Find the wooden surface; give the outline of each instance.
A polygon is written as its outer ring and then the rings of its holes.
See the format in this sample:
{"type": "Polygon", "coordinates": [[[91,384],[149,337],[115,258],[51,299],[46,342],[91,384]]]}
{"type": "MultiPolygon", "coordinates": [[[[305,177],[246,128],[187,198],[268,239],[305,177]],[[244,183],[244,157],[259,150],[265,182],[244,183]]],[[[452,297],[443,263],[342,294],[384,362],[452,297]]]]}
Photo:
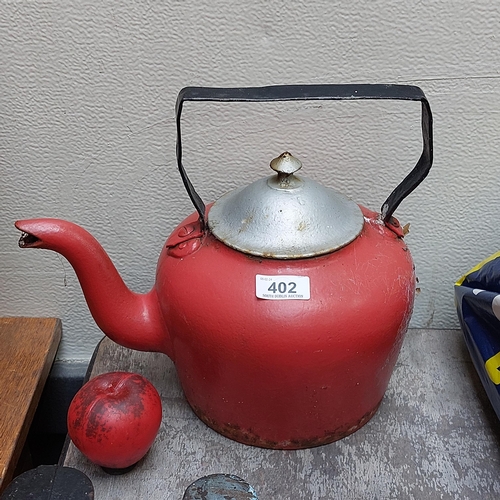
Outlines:
{"type": "Polygon", "coordinates": [[[78,468],[90,476],[99,500],[114,499],[180,500],[187,486],[201,476],[217,473],[234,473],[250,483],[262,500],[379,499],[496,499],[500,494],[500,426],[481,387],[463,342],[461,332],[452,330],[410,330],[407,335],[387,393],[377,414],[359,431],[336,443],[311,449],[292,451],[265,450],[239,444],[217,434],[197,419],[184,399],[173,365],[164,355],[131,351],[120,347],[105,338],[95,355],[92,376],[108,371],[123,370],[141,373],[154,383],[163,400],[163,423],[152,449],[133,471],[123,476],[110,476],[91,463],[70,443],[63,464],[78,468]]]}
{"type": "Polygon", "coordinates": [[[45,383],[57,350],[61,337],[61,321],[54,318],[0,318],[0,493],[11,479],[22,449],[45,383]]]}

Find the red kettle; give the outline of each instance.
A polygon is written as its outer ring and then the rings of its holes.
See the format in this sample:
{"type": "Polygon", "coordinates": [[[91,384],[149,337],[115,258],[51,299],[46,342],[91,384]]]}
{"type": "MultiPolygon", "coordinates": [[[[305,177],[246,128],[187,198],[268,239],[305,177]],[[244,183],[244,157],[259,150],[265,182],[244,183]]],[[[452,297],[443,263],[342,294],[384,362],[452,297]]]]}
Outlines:
{"type": "Polygon", "coordinates": [[[155,285],[148,294],[136,294],[127,288],[104,250],[88,232],[72,223],[54,219],[34,219],[15,222],[21,232],[20,247],[47,248],[63,254],[74,267],[94,319],[105,334],[118,343],[133,349],[164,352],[175,364],[184,393],[194,412],[209,426],[228,437],[250,445],[281,449],[296,449],[331,443],[357,430],[374,415],[384,395],[411,316],[416,283],[413,263],[400,224],[392,215],[399,203],[423,181],[432,165],[432,116],[426,96],[418,87],[397,85],[308,85],[253,88],[184,88],[177,99],[177,157],[180,174],[196,211],[179,224],[165,243],[158,261],[155,285]],[[286,151],[270,163],[275,173],[225,195],[212,204],[205,205],[190,182],[182,163],[181,116],[184,101],[265,101],[306,100],[388,99],[421,101],[423,151],[415,167],[385,201],[379,214],[355,203],[335,191],[297,173],[302,163],[286,151]]]}

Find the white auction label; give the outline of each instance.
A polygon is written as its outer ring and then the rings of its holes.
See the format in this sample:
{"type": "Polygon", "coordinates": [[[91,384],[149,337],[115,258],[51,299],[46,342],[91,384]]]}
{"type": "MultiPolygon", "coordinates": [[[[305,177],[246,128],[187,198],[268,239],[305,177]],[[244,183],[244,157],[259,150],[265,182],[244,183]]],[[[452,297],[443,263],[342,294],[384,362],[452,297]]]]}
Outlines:
{"type": "Polygon", "coordinates": [[[272,300],[310,300],[310,278],[306,276],[278,275],[279,276],[259,275],[256,275],[256,295],[258,298],[272,300]]]}

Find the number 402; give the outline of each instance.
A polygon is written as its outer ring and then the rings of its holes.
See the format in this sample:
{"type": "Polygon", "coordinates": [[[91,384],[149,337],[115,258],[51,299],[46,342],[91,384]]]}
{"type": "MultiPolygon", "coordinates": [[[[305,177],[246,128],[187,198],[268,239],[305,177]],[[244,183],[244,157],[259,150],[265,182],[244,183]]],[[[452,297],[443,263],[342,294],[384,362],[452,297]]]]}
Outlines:
{"type": "Polygon", "coordinates": [[[289,282],[288,284],[284,282],[280,282],[278,283],[274,282],[269,286],[268,291],[269,291],[273,293],[279,293],[283,294],[288,293],[296,293],[296,286],[297,286],[295,282],[289,282]]]}

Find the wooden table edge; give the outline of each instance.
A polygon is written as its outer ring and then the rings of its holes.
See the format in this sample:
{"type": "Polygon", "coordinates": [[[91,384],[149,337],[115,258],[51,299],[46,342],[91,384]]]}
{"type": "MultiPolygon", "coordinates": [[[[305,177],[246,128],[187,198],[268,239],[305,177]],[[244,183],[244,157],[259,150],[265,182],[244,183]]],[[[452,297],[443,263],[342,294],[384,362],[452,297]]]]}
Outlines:
{"type": "Polygon", "coordinates": [[[20,431],[14,444],[10,459],[5,468],[3,475],[0,475],[0,494],[11,481],[25,442],[38,404],[57,352],[62,336],[62,322],[59,318],[51,317],[42,318],[38,317],[0,317],[0,324],[14,322],[29,322],[37,320],[42,320],[48,323],[52,322],[52,326],[48,326],[51,330],[52,335],[50,337],[45,362],[40,370],[37,383],[27,411],[26,416],[20,431]]]}

